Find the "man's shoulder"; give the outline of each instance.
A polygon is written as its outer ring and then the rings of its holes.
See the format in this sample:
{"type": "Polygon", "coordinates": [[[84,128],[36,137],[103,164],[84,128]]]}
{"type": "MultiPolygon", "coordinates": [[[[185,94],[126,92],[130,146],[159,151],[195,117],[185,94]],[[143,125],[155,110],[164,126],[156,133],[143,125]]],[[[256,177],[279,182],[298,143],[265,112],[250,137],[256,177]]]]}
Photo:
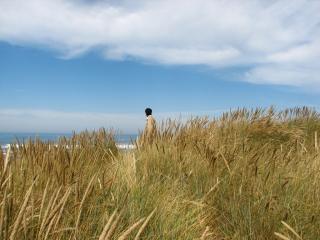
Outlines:
{"type": "Polygon", "coordinates": [[[149,116],[148,117],[148,121],[152,122],[152,123],[156,122],[155,118],[151,115],[149,116]]]}

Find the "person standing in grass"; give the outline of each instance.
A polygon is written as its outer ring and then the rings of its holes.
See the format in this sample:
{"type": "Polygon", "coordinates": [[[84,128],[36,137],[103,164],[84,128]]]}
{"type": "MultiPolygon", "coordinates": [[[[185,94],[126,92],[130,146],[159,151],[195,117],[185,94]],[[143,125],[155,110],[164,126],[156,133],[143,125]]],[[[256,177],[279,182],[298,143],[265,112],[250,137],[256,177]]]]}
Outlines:
{"type": "Polygon", "coordinates": [[[146,125],[143,134],[142,133],[141,145],[150,144],[152,143],[154,138],[155,138],[156,134],[156,122],[153,116],[152,115],[152,110],[151,108],[147,108],[145,109],[146,119],[146,125]]]}

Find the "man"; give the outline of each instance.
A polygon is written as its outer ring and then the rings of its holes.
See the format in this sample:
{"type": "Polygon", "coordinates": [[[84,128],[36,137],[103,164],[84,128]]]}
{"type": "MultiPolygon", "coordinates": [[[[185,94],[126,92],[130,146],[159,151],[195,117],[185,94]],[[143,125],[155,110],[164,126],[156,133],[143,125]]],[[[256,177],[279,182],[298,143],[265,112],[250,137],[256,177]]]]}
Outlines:
{"type": "Polygon", "coordinates": [[[146,107],[145,112],[147,119],[145,128],[143,133],[141,145],[143,145],[149,143],[149,144],[152,143],[153,140],[156,135],[156,122],[152,115],[152,110],[151,108],[147,108],[146,107]]]}

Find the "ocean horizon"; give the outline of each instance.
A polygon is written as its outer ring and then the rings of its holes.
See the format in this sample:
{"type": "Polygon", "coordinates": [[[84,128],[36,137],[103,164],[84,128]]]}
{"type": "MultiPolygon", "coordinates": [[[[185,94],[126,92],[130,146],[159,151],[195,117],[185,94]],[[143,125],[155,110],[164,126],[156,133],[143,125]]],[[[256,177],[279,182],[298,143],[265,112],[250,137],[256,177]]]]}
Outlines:
{"type": "MultiPolygon", "coordinates": [[[[30,139],[34,140],[35,139],[39,139],[45,141],[50,141],[54,142],[58,140],[58,139],[62,137],[66,137],[68,138],[72,136],[74,134],[70,133],[40,133],[32,132],[28,133],[16,132],[0,132],[0,144],[2,149],[6,148],[9,144],[13,144],[19,142],[23,142],[30,139]]],[[[116,142],[119,145],[130,145],[138,136],[138,134],[115,134],[116,142]]]]}

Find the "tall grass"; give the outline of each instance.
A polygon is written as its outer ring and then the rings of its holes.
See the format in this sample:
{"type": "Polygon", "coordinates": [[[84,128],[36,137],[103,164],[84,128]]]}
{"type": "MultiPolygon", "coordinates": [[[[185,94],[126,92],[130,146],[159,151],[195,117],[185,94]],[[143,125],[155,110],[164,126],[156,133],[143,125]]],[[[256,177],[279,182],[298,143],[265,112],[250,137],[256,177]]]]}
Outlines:
{"type": "Polygon", "coordinates": [[[132,151],[119,151],[116,147],[113,134],[102,129],[96,132],[85,132],[75,135],[69,139],[61,138],[57,144],[37,140],[24,142],[12,147],[0,164],[0,188],[0,239],[180,239],[320,239],[320,160],[318,142],[318,133],[320,133],[320,115],[308,108],[298,108],[277,112],[272,108],[250,110],[242,109],[226,113],[217,119],[195,118],[185,123],[181,123],[169,120],[159,125],[158,133],[152,144],[139,147],[132,151]]]}

